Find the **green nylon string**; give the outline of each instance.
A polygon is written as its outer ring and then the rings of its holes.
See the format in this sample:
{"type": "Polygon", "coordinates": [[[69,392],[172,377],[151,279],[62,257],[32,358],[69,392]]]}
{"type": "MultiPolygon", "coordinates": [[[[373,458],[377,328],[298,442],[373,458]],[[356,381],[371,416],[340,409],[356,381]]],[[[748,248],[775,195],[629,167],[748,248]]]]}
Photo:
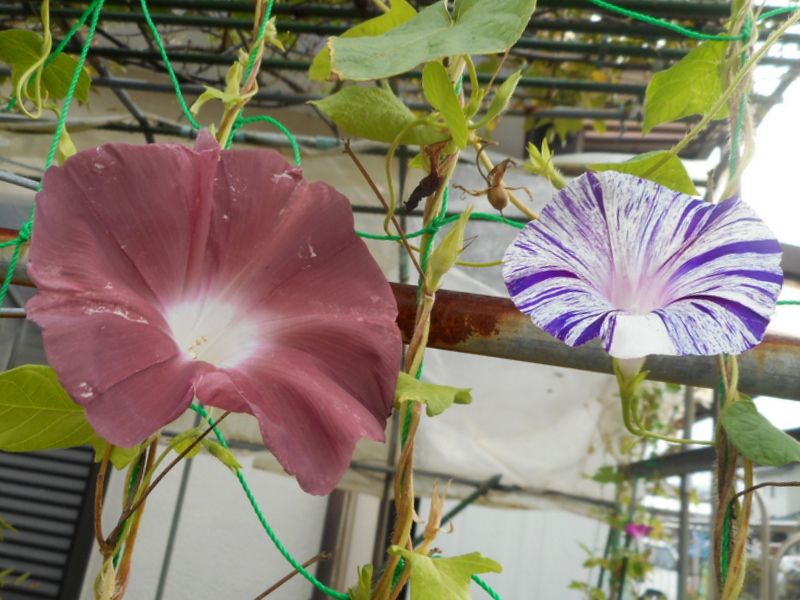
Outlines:
{"type": "MultiPolygon", "coordinates": [[[[456,214],[440,220],[436,218],[433,223],[427,227],[405,234],[405,238],[410,239],[419,237],[425,234],[433,234],[443,227],[458,220],[461,215],[456,214]]],[[[524,228],[525,224],[499,215],[478,212],[470,214],[470,220],[485,221],[502,223],[518,229],[524,228]]],[[[367,239],[387,241],[400,241],[402,238],[396,235],[383,235],[355,230],[360,237],[367,239]]]]}
{"type": "MultiPolygon", "coordinates": [[[[262,45],[275,0],[269,0],[257,32],[256,38],[249,53],[248,62],[244,72],[242,81],[247,81],[251,74],[262,45]]],[[[295,162],[299,167],[300,161],[299,150],[297,149],[296,142],[290,132],[281,124],[275,119],[268,117],[253,117],[253,119],[260,120],[267,120],[277,127],[280,128],[289,139],[295,153],[295,162]]],[[[245,109],[241,108],[234,121],[234,124],[228,136],[223,145],[226,149],[230,147],[234,138],[233,133],[240,128],[244,123],[243,114],[245,109]]]]}
{"type": "Polygon", "coordinates": [[[258,53],[258,49],[265,35],[268,23],[270,19],[275,0],[269,0],[266,8],[264,12],[264,16],[259,26],[257,36],[249,55],[248,63],[244,72],[243,80],[247,80],[251,73],[255,63],[258,53]]]}
{"type": "MultiPolygon", "coordinates": [[[[749,27],[744,27],[738,35],[718,34],[708,34],[694,30],[636,11],[624,8],[604,0],[587,0],[592,4],[607,10],[638,21],[678,33],[688,38],[697,40],[724,41],[732,42],[749,40],[750,32],[749,27]]],[[[799,11],[800,7],[781,7],[766,12],[760,15],[756,20],[761,21],[769,19],[779,15],[799,11]]]]}
{"type": "MultiPolygon", "coordinates": [[[[172,84],[176,99],[186,119],[196,131],[203,127],[192,114],[182,92],[180,85],[165,48],[163,41],[150,13],[146,0],[140,0],[142,12],[172,84]]],[[[234,137],[233,133],[250,123],[259,122],[267,122],[275,126],[288,138],[294,154],[295,163],[299,166],[301,161],[299,146],[291,132],[277,120],[263,115],[243,118],[240,112],[233,125],[231,134],[224,144],[225,148],[229,148],[234,137]]],[[[265,11],[264,18],[260,25],[256,41],[251,49],[243,79],[247,80],[254,66],[258,53],[258,49],[265,34],[268,23],[275,0],[270,0],[265,11]]]]}
{"type": "Polygon", "coordinates": [[[74,24],[70,28],[67,33],[61,41],[46,59],[44,65],[45,66],[49,65],[64,49],[78,31],[85,23],[98,3],[98,0],[90,3],[74,24]]]}
{"type": "Polygon", "coordinates": [[[147,24],[153,37],[153,40],[158,50],[172,84],[176,98],[185,117],[190,124],[195,129],[200,129],[203,127],[196,120],[192,114],[185,100],[181,90],[179,81],[170,61],[158,30],[150,14],[149,8],[147,4],[147,0],[140,0],[141,10],[147,24]]]}
{"type": "Polygon", "coordinates": [[[488,583],[477,575],[472,575],[471,579],[481,588],[483,589],[492,600],[502,600],[501,596],[492,588],[490,587],[488,583]]]}
{"type": "MultiPolygon", "coordinates": [[[[249,502],[265,532],[280,553],[295,570],[304,577],[317,589],[328,596],[340,600],[349,600],[349,595],[330,588],[321,582],[297,560],[292,555],[285,547],[267,520],[248,483],[241,469],[236,469],[235,474],[249,502]]],[[[227,449],[228,445],[225,437],[203,406],[198,404],[192,404],[190,408],[207,420],[220,444],[227,449]]]]}
{"type": "Polygon", "coordinates": [[[587,0],[592,4],[618,14],[658,27],[670,30],[678,33],[688,38],[699,40],[728,41],[739,41],[745,39],[741,34],[735,36],[722,34],[708,34],[696,31],[661,19],[636,11],[624,8],[603,0],[587,0]]]}
{"type": "MultiPolygon", "coordinates": [[[[92,17],[84,43],[63,102],[61,111],[58,117],[55,130],[49,151],[43,169],[47,170],[52,164],[65,127],[65,124],[80,77],[93,39],[103,6],[105,0],[97,0],[92,6],[92,17]]],[[[0,287],[0,307],[4,303],[21,255],[22,244],[30,240],[33,226],[34,212],[32,208],[29,219],[23,224],[17,237],[11,244],[5,244],[6,247],[13,244],[13,249],[2,285],[0,287]]]]}
{"type": "Polygon", "coordinates": [[[233,140],[235,133],[244,126],[251,123],[260,122],[268,123],[274,126],[282,132],[287,138],[291,146],[296,166],[301,166],[301,155],[299,145],[290,130],[278,120],[272,117],[261,115],[258,116],[244,117],[237,118],[232,128],[229,142],[233,140]]]}

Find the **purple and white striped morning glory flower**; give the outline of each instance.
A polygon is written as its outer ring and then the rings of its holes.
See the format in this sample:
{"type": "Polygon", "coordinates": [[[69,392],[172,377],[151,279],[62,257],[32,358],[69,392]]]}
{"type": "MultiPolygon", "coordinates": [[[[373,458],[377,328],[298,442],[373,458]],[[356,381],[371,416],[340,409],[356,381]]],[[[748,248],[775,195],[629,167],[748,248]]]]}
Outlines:
{"type": "Polygon", "coordinates": [[[767,226],[736,196],[713,205],[634,176],[610,171],[584,174],[570,182],[542,211],[539,220],[528,223],[505,253],[503,273],[512,301],[539,327],[573,347],[599,337],[608,353],[619,359],[641,358],[649,354],[678,355],[707,355],[742,352],[761,342],[783,282],[780,246],[767,226]]]}

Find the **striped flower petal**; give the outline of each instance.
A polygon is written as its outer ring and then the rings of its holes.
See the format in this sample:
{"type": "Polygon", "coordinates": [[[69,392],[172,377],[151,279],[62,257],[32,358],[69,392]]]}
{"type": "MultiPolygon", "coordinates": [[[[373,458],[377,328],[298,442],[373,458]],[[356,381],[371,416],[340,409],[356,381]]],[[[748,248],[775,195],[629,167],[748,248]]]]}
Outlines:
{"type": "Polygon", "coordinates": [[[633,176],[609,171],[596,174],[587,173],[573,180],[543,209],[540,219],[528,224],[505,253],[503,273],[509,293],[516,306],[544,330],[573,347],[600,336],[605,349],[616,358],[637,358],[648,354],[699,355],[742,352],[761,342],[783,281],[780,246],[768,228],[745,203],[735,197],[713,205],[633,176]]]}

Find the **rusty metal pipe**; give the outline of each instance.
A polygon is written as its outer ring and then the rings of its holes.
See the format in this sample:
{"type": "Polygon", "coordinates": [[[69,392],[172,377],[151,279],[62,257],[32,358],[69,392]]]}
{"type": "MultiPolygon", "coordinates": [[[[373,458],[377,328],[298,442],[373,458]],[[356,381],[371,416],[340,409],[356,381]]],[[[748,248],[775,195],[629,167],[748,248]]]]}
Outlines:
{"type": "MultiPolygon", "coordinates": [[[[433,311],[429,347],[446,350],[611,374],[611,360],[598,343],[592,342],[577,348],[571,348],[534,326],[528,317],[516,310],[511,301],[504,298],[447,291],[440,291],[433,311]]],[[[740,389],[745,393],[800,400],[800,339],[769,335],[760,345],[740,356],[740,389]]],[[[650,372],[650,379],[710,388],[718,385],[719,369],[716,357],[687,357],[649,356],[645,366],[650,372]]],[[[411,285],[391,284],[399,306],[398,322],[407,343],[412,335],[416,311],[416,289],[411,285]]],[[[23,249],[13,282],[18,285],[33,286],[27,275],[27,247],[23,249]]],[[[5,272],[12,249],[4,248],[0,250],[0,272],[5,272]]],[[[0,241],[12,240],[18,232],[0,228],[0,241]]]]}
{"type": "MultiPolygon", "coordinates": [[[[571,348],[533,325],[527,316],[517,311],[509,299],[445,291],[440,291],[433,311],[429,347],[441,349],[603,373],[611,373],[611,359],[596,341],[577,348],[571,348]]],[[[740,389],[745,393],[800,400],[800,339],[769,335],[760,345],[740,356],[740,389]]],[[[716,357],[696,357],[648,356],[645,367],[653,380],[712,388],[718,384],[719,370],[716,357]]],[[[399,323],[406,342],[412,332],[416,307],[415,289],[411,286],[392,284],[400,310],[399,323]]]]}

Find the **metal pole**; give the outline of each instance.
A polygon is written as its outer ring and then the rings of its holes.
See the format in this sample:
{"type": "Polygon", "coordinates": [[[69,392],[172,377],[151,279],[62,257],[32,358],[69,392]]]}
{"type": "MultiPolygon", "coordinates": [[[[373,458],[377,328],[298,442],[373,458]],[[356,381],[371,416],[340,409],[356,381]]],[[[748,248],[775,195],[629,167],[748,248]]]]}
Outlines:
{"type": "Polygon", "coordinates": [[[760,589],[759,598],[767,600],[770,596],[771,584],[769,575],[770,567],[770,556],[769,549],[771,538],[770,515],[766,504],[759,490],[752,492],[758,502],[761,514],[761,555],[760,560],[761,566],[760,589]]]}
{"type": "MultiPolygon", "coordinates": [[[[164,557],[160,572],[154,600],[162,600],[168,576],[175,545],[179,523],[182,515],[190,474],[194,460],[183,460],[184,466],[181,474],[181,478],[167,540],[164,557]]],[[[202,418],[199,414],[195,414],[194,427],[199,426],[202,418]]]]}
{"type": "MultiPolygon", "coordinates": [[[[688,550],[690,545],[689,534],[689,474],[683,474],[680,479],[680,501],[678,547],[679,558],[678,581],[678,600],[687,600],[689,562],[688,550]]],[[[684,396],[684,406],[683,437],[687,439],[691,438],[694,419],[693,387],[686,385],[684,396]]]]}
{"type": "Polygon", "coordinates": [[[777,580],[780,563],[783,556],[794,546],[800,543],[800,533],[795,533],[786,540],[780,547],[774,557],[772,557],[772,563],[770,573],[770,600],[778,600],[778,589],[777,580]]]}

